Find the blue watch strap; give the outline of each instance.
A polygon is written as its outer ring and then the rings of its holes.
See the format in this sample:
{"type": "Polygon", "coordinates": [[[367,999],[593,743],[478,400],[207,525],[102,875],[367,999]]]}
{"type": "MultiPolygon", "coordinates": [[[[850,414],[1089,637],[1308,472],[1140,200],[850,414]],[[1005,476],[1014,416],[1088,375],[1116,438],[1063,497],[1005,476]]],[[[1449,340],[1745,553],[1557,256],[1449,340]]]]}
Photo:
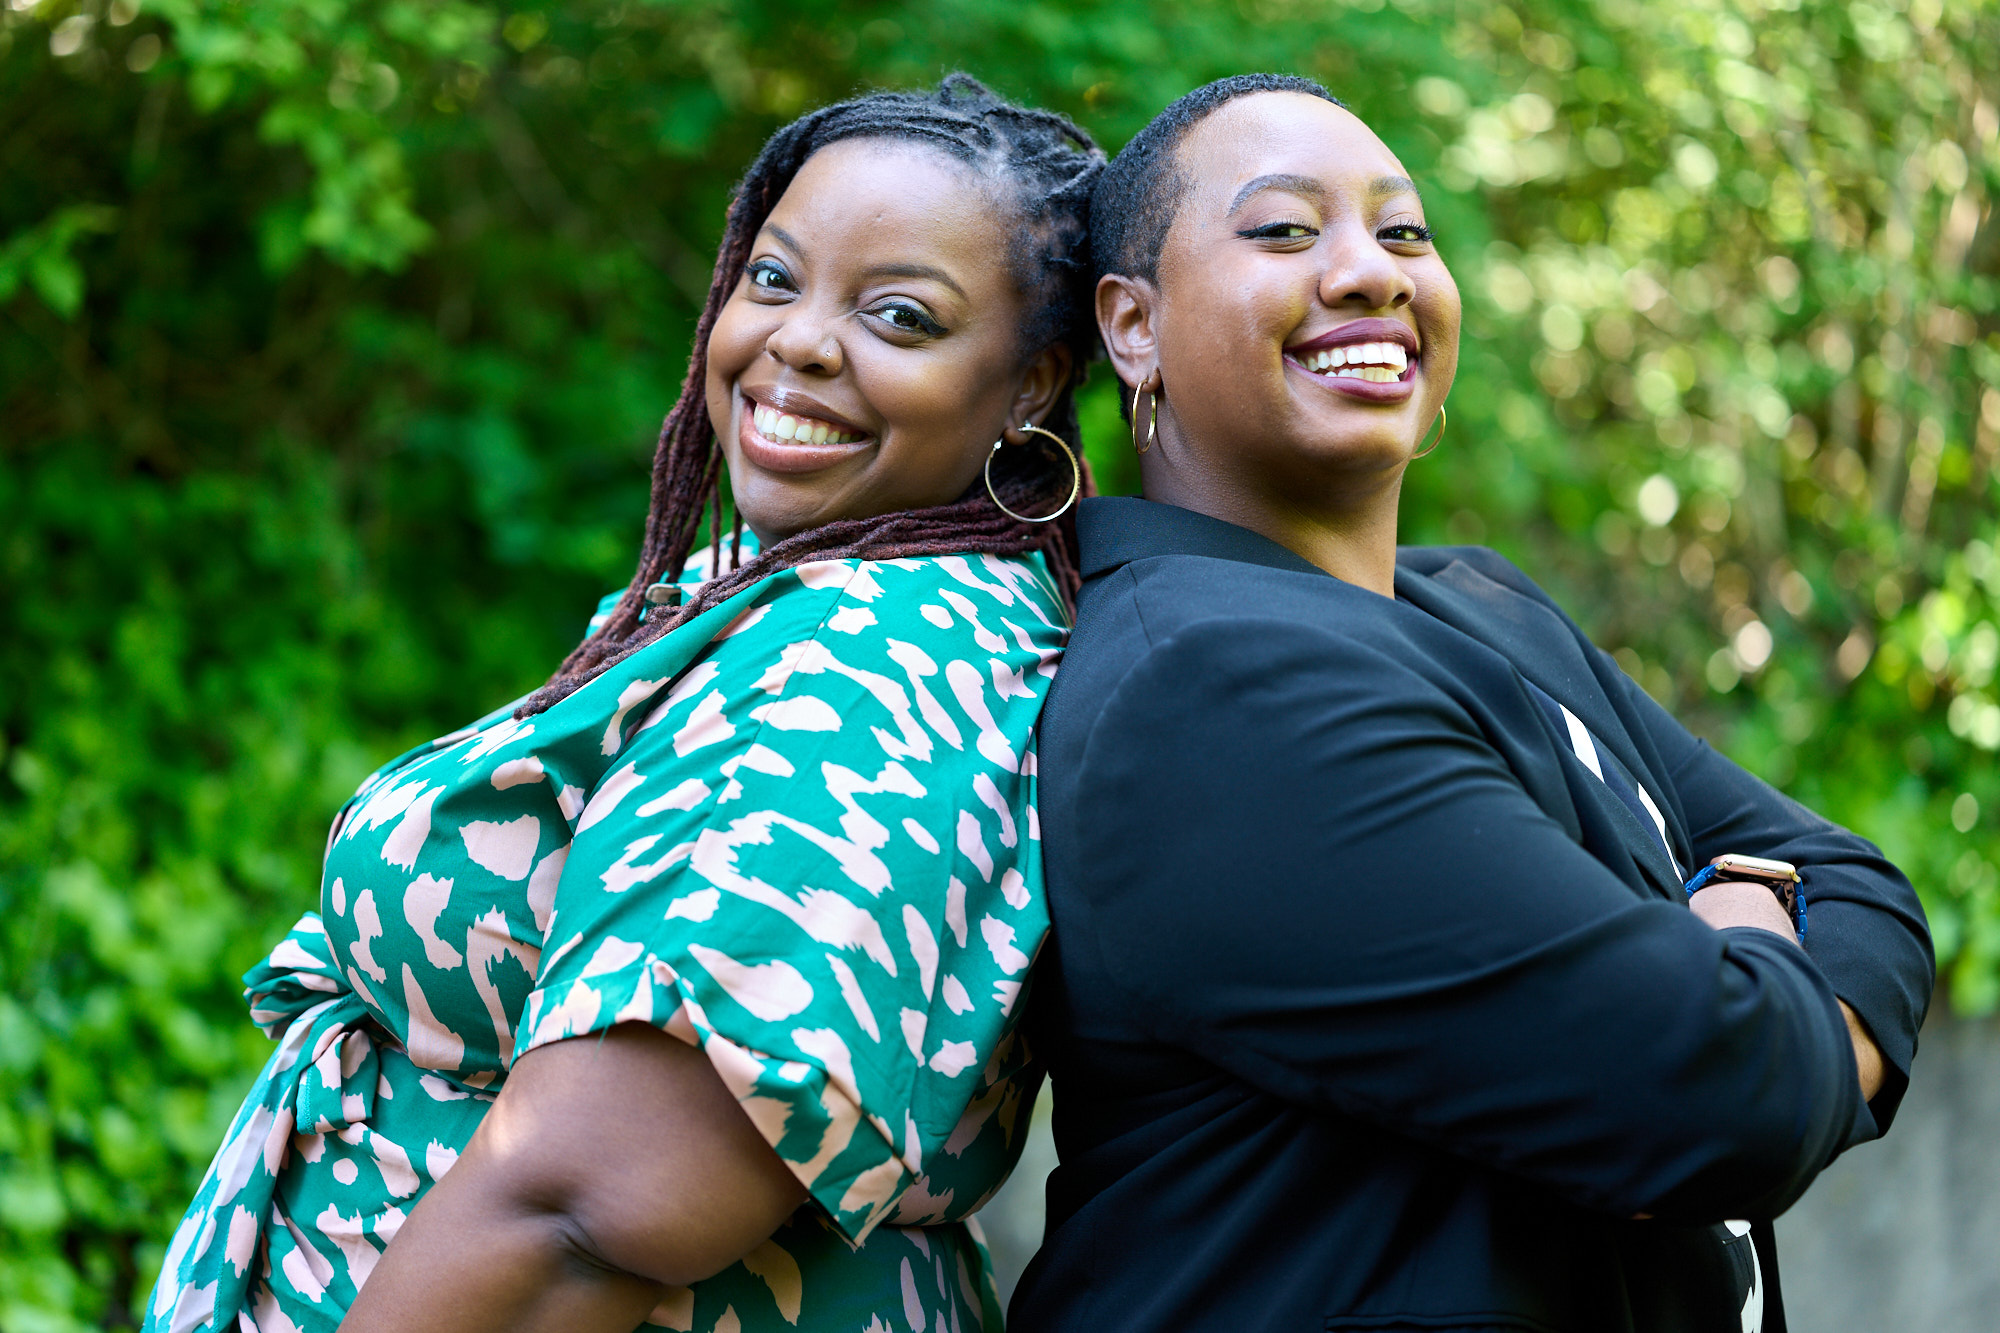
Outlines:
{"type": "MultiPolygon", "coordinates": [[[[1791,893],[1791,915],[1798,941],[1802,946],[1805,942],[1807,933],[1807,904],[1802,876],[1791,893]]],[[[1716,880],[1718,867],[1712,864],[1703,867],[1687,880],[1684,886],[1686,896],[1691,899],[1693,895],[1716,880]]],[[[1726,880],[1722,882],[1763,882],[1753,880],[1737,881],[1726,880]]]]}

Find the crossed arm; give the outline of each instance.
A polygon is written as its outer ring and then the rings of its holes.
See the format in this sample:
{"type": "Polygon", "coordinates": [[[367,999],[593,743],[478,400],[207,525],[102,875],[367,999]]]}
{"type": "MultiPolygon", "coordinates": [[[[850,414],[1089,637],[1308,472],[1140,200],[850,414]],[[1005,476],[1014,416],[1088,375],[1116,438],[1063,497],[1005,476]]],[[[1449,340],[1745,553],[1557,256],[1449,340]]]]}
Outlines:
{"type": "MultiPolygon", "coordinates": [[[[576,1038],[532,1050],[518,1061],[488,1116],[453,1170],[420,1202],[361,1292],[342,1327],[350,1333],[596,1330],[623,1332],[638,1325],[670,1286],[687,1286],[730,1265],[768,1237],[805,1200],[805,1191],[750,1123],[702,1053],[644,1024],[624,1024],[599,1038],[576,1038]]],[[[1792,926],[1769,892],[1755,885],[1720,884],[1695,895],[1694,914],[1716,929],[1748,925],[1790,938],[1792,926]]],[[[1873,1098],[1883,1082],[1883,1059],[1860,1016],[1842,1000],[1864,1098],[1873,1098]]]]}
{"type": "MultiPolygon", "coordinates": [[[[1867,978],[1896,966],[1857,958],[1855,990],[1830,984],[1780,922],[1724,919],[1723,904],[1783,915],[1761,887],[1706,891],[1700,922],[1668,901],[1641,900],[1536,804],[1453,695],[1454,677],[1418,677],[1391,654],[1309,625],[1195,623],[1157,644],[1101,710],[1085,758],[1076,818],[1105,965],[1187,1048],[1276,1097],[1354,1117],[1536,1183],[1594,1211],[1691,1221],[1775,1215],[1865,1126],[1853,1030],[1841,998],[1880,1035],[1867,978]]],[[[1811,865],[1813,928],[1830,945],[1852,925],[1820,890],[1863,895],[1867,880],[1902,882],[1860,842],[1818,821],[1771,817],[1768,830],[1690,816],[1700,857],[1735,849],[1811,865]]]]}
{"type": "Polygon", "coordinates": [[[347,1333],[490,1333],[495,1330],[627,1333],[641,1323],[670,1287],[689,1285],[724,1269],[769,1237],[806,1198],[805,1190],[756,1130],[700,1050],[643,1024],[621,1024],[602,1036],[561,1041],[523,1054],[456,1167],[418,1204],[370,1277],[341,1327],[347,1333]]]}
{"type": "MultiPolygon", "coordinates": [[[[1696,738],[1619,672],[1629,709],[1670,766],[1698,865],[1726,851],[1790,860],[1805,869],[1809,903],[1807,952],[1834,988],[1850,1036],[1873,1133],[1887,1128],[1905,1089],[1917,1034],[1936,973],[1920,905],[1907,880],[1874,846],[1817,815],[1755,778],[1696,738]]],[[[1696,905],[1711,891],[1696,894],[1696,905]]]]}
{"type": "MultiPolygon", "coordinates": [[[[1716,929],[1744,926],[1766,930],[1788,938],[1795,938],[1792,924],[1772,893],[1755,884],[1721,883],[1699,890],[1689,902],[1695,916],[1716,929]]],[[[1884,1084],[1885,1066],[1882,1053],[1862,1018],[1844,998],[1838,1002],[1853,1046],[1859,1084],[1864,1102],[1873,1100],[1884,1084]]]]}

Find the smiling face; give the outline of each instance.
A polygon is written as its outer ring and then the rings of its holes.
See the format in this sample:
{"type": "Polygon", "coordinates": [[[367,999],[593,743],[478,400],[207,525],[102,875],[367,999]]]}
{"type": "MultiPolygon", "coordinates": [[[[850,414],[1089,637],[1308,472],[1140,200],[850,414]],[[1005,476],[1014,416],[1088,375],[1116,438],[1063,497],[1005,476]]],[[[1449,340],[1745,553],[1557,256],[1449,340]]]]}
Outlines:
{"type": "Polygon", "coordinates": [[[1159,449],[1146,457],[1148,494],[1211,512],[1260,505],[1305,509],[1387,503],[1391,518],[1401,471],[1443,402],[1455,374],[1460,318],[1457,287],[1430,242],[1420,198],[1399,161],[1356,116],[1318,97],[1267,91],[1226,103],[1192,128],[1176,150],[1175,165],[1187,187],[1161,250],[1156,282],[1109,276],[1099,290],[1100,325],[1127,384],[1156,373],[1162,389],[1159,449]],[[1229,492],[1227,504],[1202,503],[1204,492],[1229,492]]]}
{"type": "Polygon", "coordinates": [[[1067,352],[1057,346],[1023,359],[1018,336],[1026,306],[1006,262],[1013,242],[1013,211],[996,200],[996,187],[941,152],[889,139],[851,139],[820,149],[802,166],[759,232],[743,275],[718,317],[709,339],[706,391],[710,419],[727,460],[735,502],[752,530],[767,544],[826,523],[950,503],[975,483],[995,440],[1043,417],[1067,378],[1067,352]]]}

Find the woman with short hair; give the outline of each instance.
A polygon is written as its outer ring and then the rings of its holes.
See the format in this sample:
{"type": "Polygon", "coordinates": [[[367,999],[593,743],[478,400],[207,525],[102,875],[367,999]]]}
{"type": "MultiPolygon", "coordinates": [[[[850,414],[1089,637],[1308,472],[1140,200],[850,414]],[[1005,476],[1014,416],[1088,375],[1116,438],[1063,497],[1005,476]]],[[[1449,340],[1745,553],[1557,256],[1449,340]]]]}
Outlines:
{"type": "Polygon", "coordinates": [[[1518,570],[1490,550],[1397,547],[1401,478],[1445,433],[1460,330],[1460,302],[1408,173],[1378,138],[1316,83],[1255,75],[1207,85],[1165,110],[1108,167],[1092,203],[1099,328],[1127,394],[1147,497],[1087,501],[1079,518],[1085,580],[1070,646],[1041,725],[1053,952],[1038,973],[1034,1027],[1060,1096],[1047,1240],[1012,1304],[1016,1331],[1324,1329],[1673,1333],[1782,1327],[1769,1224],[1840,1150],[1885,1130],[1901,1096],[1934,976],[1924,917],[1909,884],[1870,844],[1808,812],[1689,736],[1518,570]]]}

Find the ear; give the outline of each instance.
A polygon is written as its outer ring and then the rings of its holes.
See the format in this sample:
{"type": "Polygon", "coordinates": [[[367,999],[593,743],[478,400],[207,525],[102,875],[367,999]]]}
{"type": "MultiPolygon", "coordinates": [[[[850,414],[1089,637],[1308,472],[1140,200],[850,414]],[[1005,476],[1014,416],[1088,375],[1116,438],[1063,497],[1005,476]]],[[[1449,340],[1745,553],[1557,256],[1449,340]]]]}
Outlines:
{"type": "Polygon", "coordinates": [[[1104,346],[1120,380],[1129,386],[1148,382],[1159,371],[1155,323],[1159,298],[1157,287],[1143,278],[1109,273],[1100,279],[1096,291],[1096,316],[1104,346]]]}
{"type": "Polygon", "coordinates": [[[1072,365],[1071,351],[1065,344],[1055,343],[1039,352],[1023,370],[1004,434],[1009,443],[1018,444],[1027,441],[1027,433],[1021,429],[1021,423],[1040,425],[1069,381],[1072,365]]]}

